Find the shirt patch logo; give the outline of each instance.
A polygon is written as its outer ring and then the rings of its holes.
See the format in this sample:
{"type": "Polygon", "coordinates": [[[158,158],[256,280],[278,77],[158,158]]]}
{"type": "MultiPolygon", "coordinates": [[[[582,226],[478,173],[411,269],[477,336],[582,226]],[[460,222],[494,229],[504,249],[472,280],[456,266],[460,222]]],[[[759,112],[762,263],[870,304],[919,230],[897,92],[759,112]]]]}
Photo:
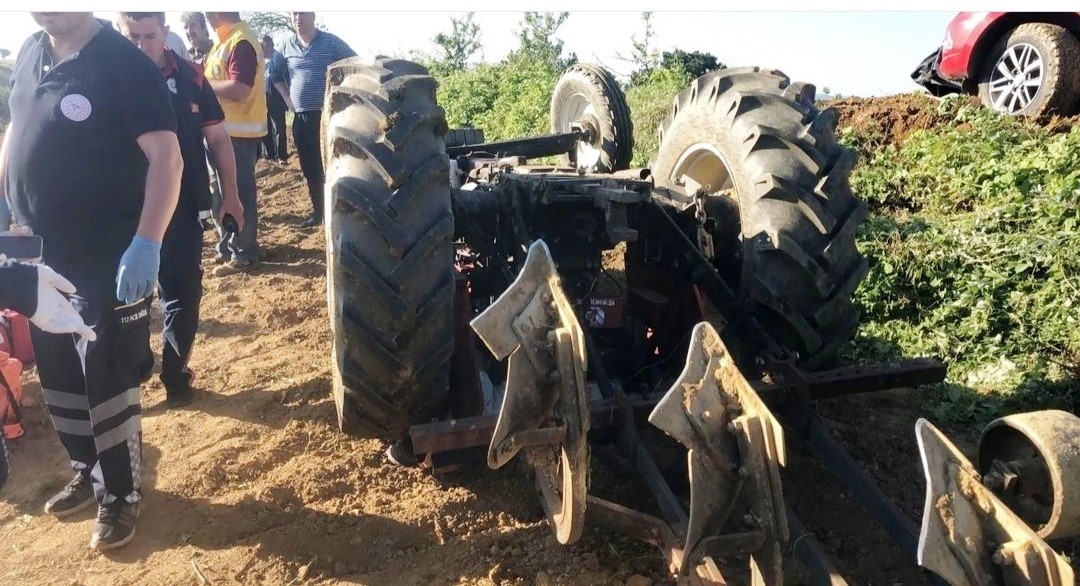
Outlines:
{"type": "Polygon", "coordinates": [[[178,92],[176,80],[173,78],[167,78],[167,85],[170,92],[177,95],[178,92]]]}
{"type": "Polygon", "coordinates": [[[200,111],[199,105],[196,103],[191,103],[191,112],[194,114],[198,114],[200,111]]]}
{"type": "Polygon", "coordinates": [[[92,107],[90,101],[84,96],[80,94],[70,94],[61,99],[60,105],[61,113],[70,120],[76,122],[81,122],[87,120],[90,116],[92,112],[92,107]]]}

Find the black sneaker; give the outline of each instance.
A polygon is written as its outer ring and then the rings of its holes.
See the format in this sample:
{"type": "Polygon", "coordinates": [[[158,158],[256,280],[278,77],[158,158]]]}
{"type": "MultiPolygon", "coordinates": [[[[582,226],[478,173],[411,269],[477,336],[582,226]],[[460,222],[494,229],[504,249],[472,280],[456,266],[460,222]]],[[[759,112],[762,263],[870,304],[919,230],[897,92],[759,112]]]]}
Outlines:
{"type": "Polygon", "coordinates": [[[181,407],[190,404],[194,398],[194,393],[190,386],[185,385],[166,389],[166,407],[170,409],[181,407]]]}
{"type": "Polygon", "coordinates": [[[68,516],[82,510],[95,502],[92,485],[89,477],[80,473],[76,473],[75,477],[58,493],[48,500],[45,506],[45,513],[50,514],[58,518],[68,516]]]}
{"type": "Polygon", "coordinates": [[[403,439],[397,441],[388,447],[385,453],[388,460],[395,465],[406,467],[413,467],[420,463],[414,452],[409,439],[403,439]]]}
{"type": "Polygon", "coordinates": [[[300,227],[305,228],[309,228],[318,226],[322,224],[323,220],[321,215],[314,215],[314,214],[307,217],[300,225],[300,227]]]}
{"type": "Polygon", "coordinates": [[[129,503],[122,499],[118,499],[107,505],[99,505],[97,521],[92,532],[90,547],[102,551],[118,548],[130,542],[135,533],[135,523],[139,513],[139,503],[129,503]]]}

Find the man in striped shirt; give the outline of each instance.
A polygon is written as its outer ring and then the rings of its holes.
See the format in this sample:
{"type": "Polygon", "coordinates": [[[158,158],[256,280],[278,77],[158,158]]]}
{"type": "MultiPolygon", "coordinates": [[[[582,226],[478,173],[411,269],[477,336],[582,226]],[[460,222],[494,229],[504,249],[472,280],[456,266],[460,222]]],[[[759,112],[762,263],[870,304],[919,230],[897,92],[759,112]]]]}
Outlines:
{"type": "Polygon", "coordinates": [[[356,56],[355,52],[338,37],[328,32],[316,29],[314,12],[292,12],[292,18],[296,34],[287,40],[281,53],[286,63],[291,100],[295,108],[293,135],[295,147],[308,188],[313,208],[311,216],[301,224],[304,228],[321,225],[323,216],[323,185],[325,180],[321,150],[321,117],[325,91],[326,73],[329,65],[343,59],[356,56]]]}

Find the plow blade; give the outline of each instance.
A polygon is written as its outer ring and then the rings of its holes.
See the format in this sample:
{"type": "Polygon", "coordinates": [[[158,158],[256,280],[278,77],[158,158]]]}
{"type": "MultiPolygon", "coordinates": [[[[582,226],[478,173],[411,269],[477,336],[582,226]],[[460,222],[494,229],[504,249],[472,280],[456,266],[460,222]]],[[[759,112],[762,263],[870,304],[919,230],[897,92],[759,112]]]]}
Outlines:
{"type": "Polygon", "coordinates": [[[999,585],[1070,586],[1074,583],[1073,571],[1068,562],[1047,545],[1032,528],[1013,512],[984,485],[976,469],[942,433],[925,419],[916,422],[916,432],[927,482],[927,490],[917,555],[918,563],[937,574],[954,586],[999,585]]]}
{"type": "Polygon", "coordinates": [[[543,241],[536,241],[530,247],[523,268],[514,282],[494,303],[472,321],[473,329],[497,359],[509,358],[505,391],[498,418],[489,446],[487,462],[492,469],[500,468],[524,450],[525,463],[531,470],[549,520],[561,544],[573,543],[579,538],[584,525],[589,461],[587,438],[589,423],[584,335],[571,305],[564,292],[549,249],[543,241]]]}
{"type": "MultiPolygon", "coordinates": [[[[786,462],[783,432],[778,422],[739,370],[714,328],[709,323],[700,323],[694,328],[684,371],[650,414],[649,422],[687,447],[691,493],[689,520],[683,549],[686,561],[695,561],[707,556],[750,554],[752,584],[782,584],[781,545],[788,540],[788,528],[779,470],[786,462]]],[[[694,563],[682,563],[682,571],[687,573],[694,563]]]]}

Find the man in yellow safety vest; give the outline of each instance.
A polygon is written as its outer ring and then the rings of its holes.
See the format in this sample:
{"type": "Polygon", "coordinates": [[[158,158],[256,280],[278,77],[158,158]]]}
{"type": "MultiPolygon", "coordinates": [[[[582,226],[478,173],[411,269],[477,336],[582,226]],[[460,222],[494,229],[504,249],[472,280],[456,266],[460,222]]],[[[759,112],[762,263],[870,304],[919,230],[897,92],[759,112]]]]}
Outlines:
{"type": "MultiPolygon", "coordinates": [[[[246,22],[241,20],[238,12],[206,12],[206,19],[217,35],[217,43],[209,50],[204,63],[205,75],[216,95],[225,114],[225,128],[232,140],[237,166],[236,179],[239,196],[244,209],[243,223],[238,233],[232,234],[227,226],[219,226],[218,260],[226,264],[215,270],[215,274],[226,274],[245,269],[258,261],[259,252],[257,238],[258,215],[256,185],[254,173],[261,140],[267,133],[267,110],[262,49],[257,36],[246,22]]],[[[220,203],[220,197],[215,197],[215,210],[220,203]]],[[[211,189],[216,195],[222,192],[217,189],[211,189]]]]}

